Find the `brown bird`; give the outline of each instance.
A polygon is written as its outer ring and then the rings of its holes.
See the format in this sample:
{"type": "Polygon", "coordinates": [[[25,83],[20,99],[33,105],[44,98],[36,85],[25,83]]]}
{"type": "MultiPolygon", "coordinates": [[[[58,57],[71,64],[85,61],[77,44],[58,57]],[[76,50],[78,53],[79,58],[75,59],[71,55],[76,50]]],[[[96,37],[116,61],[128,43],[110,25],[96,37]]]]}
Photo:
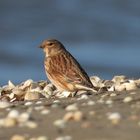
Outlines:
{"type": "Polygon", "coordinates": [[[40,47],[41,48],[44,50],[45,54],[45,58],[44,62],[46,74],[47,74],[48,78],[57,89],[62,92],[63,91],[77,92],[79,90],[89,90],[95,92],[96,92],[96,89],[91,82],[90,79],[87,74],[80,65],[74,57],[67,51],[62,43],[57,40],[54,39],[44,40],[40,47]]]}

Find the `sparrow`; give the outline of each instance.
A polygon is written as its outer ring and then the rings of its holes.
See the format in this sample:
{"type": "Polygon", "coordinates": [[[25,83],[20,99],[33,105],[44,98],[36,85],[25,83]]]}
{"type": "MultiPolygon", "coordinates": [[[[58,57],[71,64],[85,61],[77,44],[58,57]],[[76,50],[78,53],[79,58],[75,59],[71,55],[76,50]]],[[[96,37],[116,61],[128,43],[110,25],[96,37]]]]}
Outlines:
{"type": "Polygon", "coordinates": [[[97,92],[96,89],[91,82],[89,77],[85,71],[74,57],[69,53],[61,42],[55,39],[47,39],[49,40],[45,40],[41,43],[40,48],[42,48],[45,54],[45,58],[44,62],[45,70],[46,73],[48,78],[57,89],[61,92],[65,91],[72,92],[76,92],[80,90],[83,90],[97,92]]]}

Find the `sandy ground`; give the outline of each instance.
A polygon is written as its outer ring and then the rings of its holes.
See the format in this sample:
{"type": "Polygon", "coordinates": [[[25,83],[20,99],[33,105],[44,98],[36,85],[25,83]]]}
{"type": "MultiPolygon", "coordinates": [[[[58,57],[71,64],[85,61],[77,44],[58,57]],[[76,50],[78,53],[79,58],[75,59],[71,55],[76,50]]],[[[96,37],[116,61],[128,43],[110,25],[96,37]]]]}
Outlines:
{"type": "Polygon", "coordinates": [[[80,97],[69,98],[63,99],[43,99],[36,101],[31,101],[14,103],[9,108],[0,109],[0,118],[6,118],[9,112],[13,110],[17,110],[20,113],[26,112],[30,113],[30,120],[34,122],[37,125],[21,126],[17,123],[13,125],[5,126],[0,126],[0,140],[26,140],[24,139],[30,140],[133,140],[140,140],[140,90],[135,90],[137,91],[111,92],[101,93],[97,95],[93,95],[87,96],[84,95],[80,97]],[[15,135],[23,136],[23,139],[19,138],[19,139],[14,138],[15,135]],[[44,137],[41,138],[41,136],[46,136],[44,137]]]}

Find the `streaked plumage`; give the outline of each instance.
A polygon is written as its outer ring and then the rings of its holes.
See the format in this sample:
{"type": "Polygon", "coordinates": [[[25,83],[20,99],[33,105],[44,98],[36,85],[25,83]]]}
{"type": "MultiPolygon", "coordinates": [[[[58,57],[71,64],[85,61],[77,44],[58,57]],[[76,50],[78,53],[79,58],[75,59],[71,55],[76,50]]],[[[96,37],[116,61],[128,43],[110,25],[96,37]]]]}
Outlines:
{"type": "Polygon", "coordinates": [[[87,74],[76,60],[65,48],[63,44],[57,40],[53,39],[48,39],[50,40],[46,40],[41,44],[40,48],[41,48],[44,50],[45,54],[45,62],[44,60],[45,70],[47,75],[49,79],[56,87],[59,91],[65,91],[63,90],[74,92],[74,91],[83,90],[90,90],[94,91],[95,87],[92,84],[87,74]]]}

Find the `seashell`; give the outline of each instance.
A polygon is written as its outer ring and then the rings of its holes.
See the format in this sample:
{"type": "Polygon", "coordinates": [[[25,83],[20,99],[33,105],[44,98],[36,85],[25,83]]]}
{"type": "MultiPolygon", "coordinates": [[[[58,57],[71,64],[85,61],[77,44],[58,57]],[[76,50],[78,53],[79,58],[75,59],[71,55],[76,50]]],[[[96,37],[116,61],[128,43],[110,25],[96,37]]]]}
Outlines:
{"type": "Polygon", "coordinates": [[[47,98],[51,96],[52,95],[54,90],[55,90],[54,86],[52,84],[48,84],[48,85],[44,87],[42,94],[43,95],[47,98]]]}
{"type": "Polygon", "coordinates": [[[126,86],[123,84],[116,84],[115,87],[115,91],[125,91],[126,90],[126,86]]]}
{"type": "Polygon", "coordinates": [[[66,91],[62,91],[64,92],[61,92],[60,96],[56,95],[56,96],[60,98],[64,98],[67,97],[65,98],[72,96],[73,96],[73,92],[66,91]]]}
{"type": "Polygon", "coordinates": [[[11,89],[15,88],[15,86],[9,79],[8,84],[9,88],[11,89]]]}
{"type": "Polygon", "coordinates": [[[134,81],[139,88],[140,86],[140,79],[138,79],[134,81]]]}
{"type": "Polygon", "coordinates": [[[120,83],[125,82],[128,78],[126,76],[122,75],[118,76],[114,76],[112,80],[114,83],[120,83]]]}
{"type": "Polygon", "coordinates": [[[24,97],[24,100],[35,100],[40,98],[40,94],[36,92],[27,92],[24,97]]]}
{"type": "Polygon", "coordinates": [[[18,87],[17,87],[13,89],[12,92],[14,94],[21,98],[24,94],[25,95],[26,92],[21,89],[18,87]]]}
{"type": "Polygon", "coordinates": [[[101,80],[99,77],[95,76],[93,76],[90,78],[92,83],[95,87],[101,87],[99,88],[104,87],[104,83],[102,82],[105,80],[101,80]]]}
{"type": "Polygon", "coordinates": [[[0,101],[0,107],[1,109],[6,108],[10,106],[10,103],[4,101],[0,101]]]}
{"type": "Polygon", "coordinates": [[[5,102],[9,102],[10,101],[10,97],[6,94],[4,96],[3,94],[0,98],[0,101],[5,102]]]}
{"type": "Polygon", "coordinates": [[[26,80],[24,83],[22,83],[20,87],[23,91],[24,90],[29,87],[30,87],[30,86],[33,82],[33,80],[31,79],[26,80]]]}
{"type": "Polygon", "coordinates": [[[124,87],[125,85],[126,90],[136,90],[138,88],[136,84],[137,83],[132,82],[130,83],[123,83],[124,87]]]}
{"type": "Polygon", "coordinates": [[[38,84],[42,89],[49,84],[47,81],[39,81],[38,84]]]}

